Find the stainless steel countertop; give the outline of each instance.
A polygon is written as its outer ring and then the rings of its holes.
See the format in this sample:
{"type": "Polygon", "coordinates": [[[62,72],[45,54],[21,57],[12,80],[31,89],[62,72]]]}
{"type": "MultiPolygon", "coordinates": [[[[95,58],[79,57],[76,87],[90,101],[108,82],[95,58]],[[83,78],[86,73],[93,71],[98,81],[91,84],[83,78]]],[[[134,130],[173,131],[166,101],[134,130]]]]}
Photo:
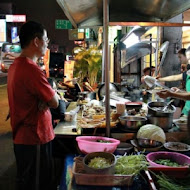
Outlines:
{"type": "MultiPolygon", "coordinates": [[[[68,122],[64,121],[58,123],[58,124],[54,129],[55,136],[56,135],[79,135],[81,134],[81,130],[77,130],[77,114],[76,116],[72,122],[68,122]],[[74,132],[71,130],[76,129],[77,131],[78,132],[74,132]]],[[[76,108],[77,104],[76,102],[71,102],[67,109],[67,113],[68,112],[76,108]]]]}

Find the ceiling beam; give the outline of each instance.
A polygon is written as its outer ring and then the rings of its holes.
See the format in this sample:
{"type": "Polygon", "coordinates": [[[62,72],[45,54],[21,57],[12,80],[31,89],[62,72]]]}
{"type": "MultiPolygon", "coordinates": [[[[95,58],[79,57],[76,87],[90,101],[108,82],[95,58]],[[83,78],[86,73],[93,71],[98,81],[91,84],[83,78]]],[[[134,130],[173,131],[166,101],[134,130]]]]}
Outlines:
{"type": "Polygon", "coordinates": [[[175,23],[159,22],[109,22],[109,26],[154,26],[169,27],[178,27],[189,26],[190,28],[190,24],[184,23],[175,23]]]}

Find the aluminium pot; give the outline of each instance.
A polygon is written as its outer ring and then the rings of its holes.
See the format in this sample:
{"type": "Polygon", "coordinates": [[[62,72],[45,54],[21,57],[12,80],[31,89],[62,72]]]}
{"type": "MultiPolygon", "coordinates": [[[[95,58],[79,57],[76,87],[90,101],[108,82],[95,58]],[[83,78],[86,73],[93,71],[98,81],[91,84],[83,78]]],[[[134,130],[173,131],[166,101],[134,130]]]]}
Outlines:
{"type": "Polygon", "coordinates": [[[153,108],[162,108],[168,104],[164,102],[149,102],[147,108],[148,106],[148,115],[150,115],[156,117],[172,117],[173,119],[173,115],[176,110],[175,106],[171,105],[170,111],[168,112],[164,111],[166,112],[159,111],[153,108]]]}
{"type": "Polygon", "coordinates": [[[162,108],[167,105],[166,104],[165,102],[149,102],[148,105],[148,114],[147,118],[149,122],[150,123],[156,125],[160,127],[165,131],[172,127],[173,119],[173,115],[176,110],[175,106],[171,105],[170,110],[171,111],[164,112],[154,109],[157,108],[162,108]]]}
{"type": "Polygon", "coordinates": [[[147,121],[147,118],[146,117],[136,116],[120,116],[119,119],[120,123],[122,126],[123,127],[126,129],[134,130],[138,130],[141,126],[145,125],[147,121]]]}
{"type": "Polygon", "coordinates": [[[169,131],[167,130],[170,129],[172,127],[173,121],[173,116],[169,115],[171,116],[166,117],[160,116],[161,117],[156,116],[152,116],[148,115],[147,118],[149,123],[156,125],[160,127],[165,131],[169,131]]]}

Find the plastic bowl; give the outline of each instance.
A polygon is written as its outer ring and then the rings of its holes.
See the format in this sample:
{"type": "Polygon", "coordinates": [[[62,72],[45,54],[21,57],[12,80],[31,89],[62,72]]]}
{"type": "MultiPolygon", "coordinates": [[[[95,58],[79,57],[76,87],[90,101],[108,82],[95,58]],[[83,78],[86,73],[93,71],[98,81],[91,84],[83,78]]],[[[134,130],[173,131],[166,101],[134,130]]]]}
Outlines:
{"type": "Polygon", "coordinates": [[[106,152],[113,153],[116,149],[118,144],[120,144],[120,141],[113,138],[104,137],[98,136],[79,136],[75,138],[78,144],[78,146],[79,148],[82,153],[86,154],[94,152],[106,152]],[[97,142],[97,140],[108,141],[111,143],[100,142],[97,142]]]}
{"type": "Polygon", "coordinates": [[[189,167],[188,165],[190,165],[190,157],[187,156],[183,154],[171,152],[161,151],[163,152],[156,152],[147,154],[146,159],[147,157],[147,160],[150,164],[151,166],[158,167],[171,168],[171,166],[167,166],[158,164],[154,162],[155,160],[160,159],[170,159],[176,162],[181,165],[189,164],[186,166],[179,166],[181,167],[179,168],[184,167],[182,168],[189,167]]]}
{"type": "Polygon", "coordinates": [[[180,120],[180,119],[174,122],[174,123],[178,126],[181,131],[188,131],[187,120],[188,119],[184,120],[180,120]]]}
{"type": "Polygon", "coordinates": [[[116,158],[112,153],[102,152],[92,152],[94,153],[90,153],[86,155],[83,159],[84,168],[87,173],[96,174],[106,174],[110,175],[115,173],[115,170],[116,158]],[[90,167],[88,165],[91,159],[95,158],[96,157],[101,157],[106,159],[109,160],[110,164],[110,166],[105,168],[100,168],[98,169],[90,167]]]}

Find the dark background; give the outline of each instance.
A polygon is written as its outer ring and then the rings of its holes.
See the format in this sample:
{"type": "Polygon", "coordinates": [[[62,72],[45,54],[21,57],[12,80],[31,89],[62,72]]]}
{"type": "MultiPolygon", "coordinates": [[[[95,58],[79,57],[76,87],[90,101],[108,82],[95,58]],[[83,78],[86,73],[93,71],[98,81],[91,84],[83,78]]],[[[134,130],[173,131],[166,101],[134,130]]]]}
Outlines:
{"type": "MultiPolygon", "coordinates": [[[[59,29],[55,29],[55,20],[58,19],[68,20],[63,11],[59,6],[56,0],[0,0],[0,3],[12,3],[12,14],[26,14],[26,18],[28,22],[28,20],[33,20],[39,22],[44,25],[48,32],[48,36],[50,40],[50,45],[53,44],[57,44],[62,47],[60,49],[64,49],[64,53],[69,52],[71,53],[73,48],[74,48],[74,42],[69,40],[68,37],[68,30],[59,29]]],[[[20,23],[10,23],[11,26],[19,26],[22,24],[20,23]]],[[[0,14],[9,14],[4,12],[0,6],[0,14]]],[[[9,26],[7,29],[9,30],[9,26]]]]}

